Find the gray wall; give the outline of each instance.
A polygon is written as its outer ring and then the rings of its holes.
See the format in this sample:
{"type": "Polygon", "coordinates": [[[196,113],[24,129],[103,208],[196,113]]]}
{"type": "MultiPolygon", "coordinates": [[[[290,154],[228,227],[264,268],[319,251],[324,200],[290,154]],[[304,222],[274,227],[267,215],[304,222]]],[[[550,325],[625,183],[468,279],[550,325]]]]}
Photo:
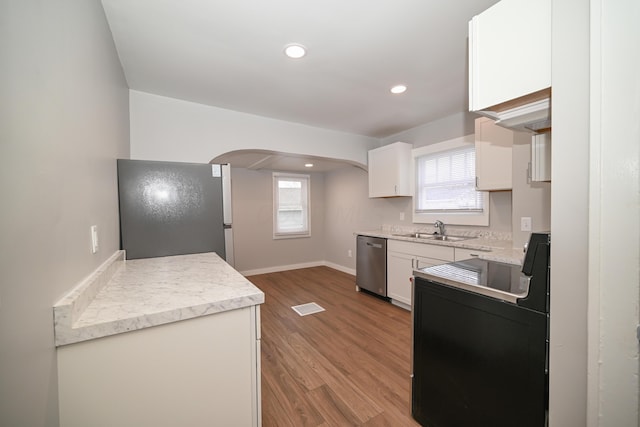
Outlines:
{"type": "MultiPolygon", "coordinates": [[[[233,167],[233,185],[234,230],[236,269],[246,273],[255,273],[265,271],[276,271],[287,266],[327,262],[345,271],[355,273],[355,232],[380,229],[381,225],[393,225],[416,228],[429,228],[430,224],[412,224],[412,199],[407,197],[369,199],[368,194],[368,173],[359,168],[348,166],[324,174],[312,173],[312,239],[272,240],[272,195],[270,171],[255,171],[233,167]],[[400,213],[404,213],[405,220],[400,220],[400,213]]],[[[512,232],[512,191],[491,192],[490,199],[491,216],[489,229],[498,232],[512,232]]],[[[461,115],[441,120],[434,126],[427,125],[405,132],[405,136],[414,135],[411,139],[416,146],[422,145],[427,139],[430,143],[441,142],[441,138],[434,141],[431,134],[425,134],[425,128],[437,129],[433,135],[445,135],[449,139],[462,136],[456,132],[467,132],[466,127],[460,125],[461,115]]],[[[520,166],[526,171],[526,159],[520,166]]],[[[455,226],[460,229],[467,229],[476,227],[455,226]]],[[[472,116],[470,133],[474,133],[472,116]]]]}
{"type": "Polygon", "coordinates": [[[62,0],[54,2],[24,0],[0,3],[0,16],[2,64],[0,80],[2,99],[0,106],[0,192],[2,196],[2,219],[0,229],[0,426],[58,426],[57,374],[53,330],[52,307],[57,300],[117,250],[119,246],[115,157],[129,157],[128,91],[101,4],[98,0],[62,0]],[[94,255],[90,251],[90,227],[93,223],[99,227],[100,251],[94,255]]]}
{"type": "Polygon", "coordinates": [[[311,202],[311,237],[284,239],[273,239],[273,199],[272,172],[263,170],[258,171],[241,168],[232,168],[233,223],[236,269],[246,274],[253,274],[274,271],[274,267],[288,266],[293,267],[321,263],[324,259],[325,212],[324,203],[325,194],[324,175],[320,173],[311,173],[310,190],[311,202]]]}
{"type": "Polygon", "coordinates": [[[521,217],[532,217],[532,231],[550,231],[551,187],[551,182],[528,182],[528,167],[531,157],[531,134],[522,132],[516,132],[513,148],[512,167],[512,233],[513,247],[517,248],[521,247],[529,240],[530,232],[521,231],[521,217]]]}
{"type": "Polygon", "coordinates": [[[355,261],[356,249],[354,232],[379,229],[382,224],[393,224],[411,226],[411,198],[406,197],[375,199],[368,198],[368,176],[367,172],[355,167],[348,167],[327,173],[325,179],[326,196],[325,201],[325,220],[327,221],[325,247],[326,261],[355,271],[355,261]],[[400,212],[405,212],[405,221],[399,221],[400,212]],[[348,250],[352,250],[352,258],[348,257],[348,250]]]}
{"type": "MultiPolygon", "coordinates": [[[[354,167],[350,167],[326,173],[325,181],[326,194],[325,203],[325,218],[327,222],[325,248],[326,260],[331,263],[351,269],[355,269],[355,241],[354,232],[380,229],[381,225],[388,225],[418,229],[431,229],[431,224],[412,223],[412,201],[411,197],[385,198],[368,198],[368,176],[366,171],[354,167]],[[352,250],[353,257],[348,258],[348,250],[352,250]],[[400,220],[400,213],[404,213],[404,220],[400,220]]],[[[491,214],[489,229],[493,231],[506,232],[511,232],[511,192],[491,192],[490,203],[491,214]]],[[[477,227],[465,226],[450,226],[457,229],[477,229],[477,227]]]]}

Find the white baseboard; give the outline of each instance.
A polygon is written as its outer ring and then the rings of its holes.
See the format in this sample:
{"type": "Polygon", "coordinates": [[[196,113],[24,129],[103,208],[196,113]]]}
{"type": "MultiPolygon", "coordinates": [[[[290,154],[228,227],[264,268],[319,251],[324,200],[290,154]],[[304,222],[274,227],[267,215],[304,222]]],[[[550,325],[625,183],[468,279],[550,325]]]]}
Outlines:
{"type": "Polygon", "coordinates": [[[321,266],[325,265],[323,261],[318,261],[314,262],[304,263],[278,266],[242,271],[239,272],[244,276],[248,276],[260,274],[264,274],[297,269],[307,268],[321,266]]]}
{"type": "Polygon", "coordinates": [[[325,261],[324,265],[331,268],[354,276],[356,275],[356,273],[355,269],[348,268],[337,264],[326,261],[325,261]]]}
{"type": "Polygon", "coordinates": [[[411,306],[403,302],[402,302],[392,299],[391,302],[394,305],[409,311],[411,311],[411,306]]]}
{"type": "Polygon", "coordinates": [[[265,268],[240,271],[241,274],[245,276],[250,276],[254,275],[272,273],[284,271],[291,270],[314,267],[321,266],[326,266],[348,274],[355,275],[355,270],[336,264],[326,261],[317,261],[315,262],[303,263],[297,264],[268,267],[265,268]]]}

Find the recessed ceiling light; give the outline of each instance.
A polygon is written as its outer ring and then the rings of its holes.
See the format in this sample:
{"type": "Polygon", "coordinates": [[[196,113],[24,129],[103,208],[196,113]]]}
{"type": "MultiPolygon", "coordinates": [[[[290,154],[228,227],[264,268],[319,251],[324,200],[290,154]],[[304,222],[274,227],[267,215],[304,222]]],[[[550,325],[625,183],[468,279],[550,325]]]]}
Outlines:
{"type": "Polygon", "coordinates": [[[314,166],[312,163],[306,163],[304,166],[308,168],[310,168],[314,166]]]}
{"type": "Polygon", "coordinates": [[[286,46],[285,45],[284,53],[290,58],[297,59],[301,58],[306,55],[306,48],[303,46],[299,44],[290,44],[286,46]]]}
{"type": "Polygon", "coordinates": [[[399,94],[404,93],[407,89],[408,88],[404,85],[398,85],[394,86],[390,89],[391,93],[395,94],[399,94]]]}

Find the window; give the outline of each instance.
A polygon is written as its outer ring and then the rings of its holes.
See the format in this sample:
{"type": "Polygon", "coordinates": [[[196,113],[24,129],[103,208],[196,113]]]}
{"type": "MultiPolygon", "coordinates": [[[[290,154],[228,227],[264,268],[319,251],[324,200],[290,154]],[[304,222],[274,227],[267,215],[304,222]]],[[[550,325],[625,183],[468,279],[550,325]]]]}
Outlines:
{"type": "Polygon", "coordinates": [[[461,225],[488,225],[488,193],[475,191],[475,144],[466,137],[453,140],[420,148],[413,150],[413,156],[415,177],[414,194],[414,222],[434,222],[439,219],[446,223],[461,225]]]}
{"type": "Polygon", "coordinates": [[[310,234],[309,205],[310,195],[309,185],[310,179],[309,175],[297,175],[293,174],[273,173],[274,205],[274,238],[308,237],[310,234]]]}

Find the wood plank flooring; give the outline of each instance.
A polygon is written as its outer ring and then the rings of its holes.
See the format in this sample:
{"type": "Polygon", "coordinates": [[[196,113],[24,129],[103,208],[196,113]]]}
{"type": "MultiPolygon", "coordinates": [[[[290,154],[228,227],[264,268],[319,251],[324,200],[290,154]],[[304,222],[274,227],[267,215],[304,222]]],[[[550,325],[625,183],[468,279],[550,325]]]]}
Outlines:
{"type": "Polygon", "coordinates": [[[247,277],[266,294],[265,302],[261,307],[262,339],[262,406],[263,426],[408,426],[419,426],[410,416],[410,313],[368,294],[355,292],[355,281],[353,276],[325,267],[309,268],[247,277]],[[290,306],[314,302],[325,308],[324,312],[300,317],[290,306]]]}

